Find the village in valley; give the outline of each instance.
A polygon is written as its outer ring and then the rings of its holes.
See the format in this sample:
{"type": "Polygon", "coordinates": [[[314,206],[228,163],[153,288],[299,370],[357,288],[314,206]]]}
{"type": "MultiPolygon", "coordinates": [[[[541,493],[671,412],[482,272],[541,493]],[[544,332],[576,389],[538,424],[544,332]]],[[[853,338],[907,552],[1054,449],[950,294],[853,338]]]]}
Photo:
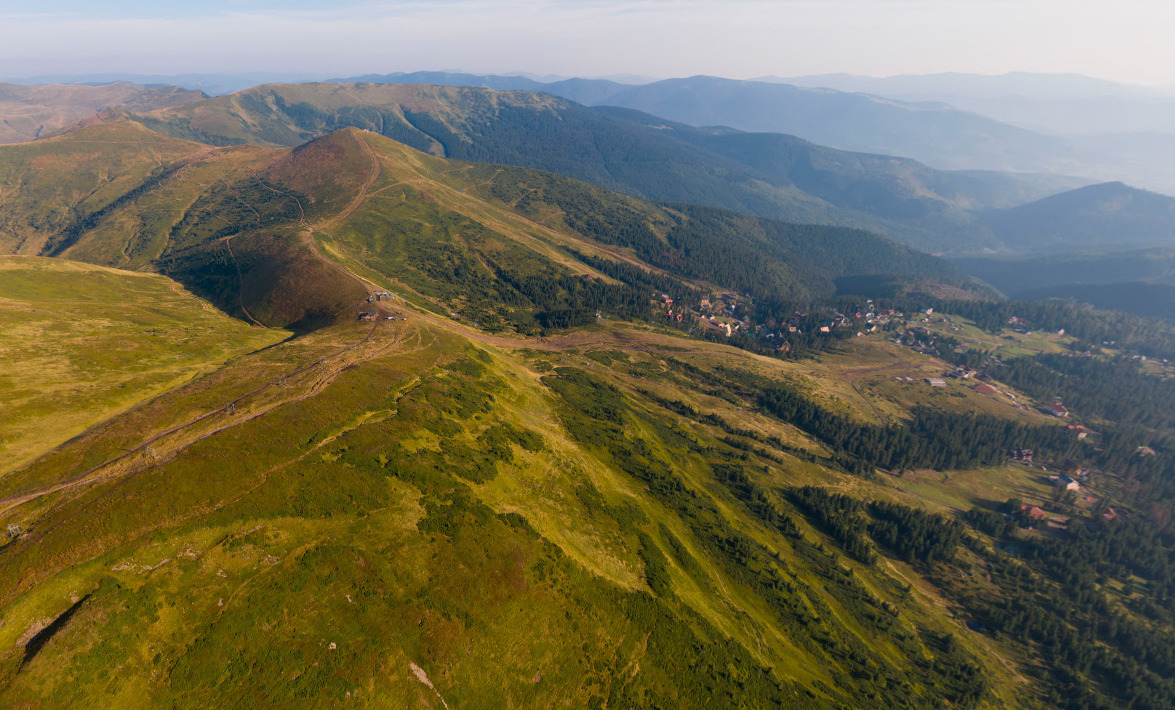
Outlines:
{"type": "Polygon", "coordinates": [[[867,299],[863,305],[850,308],[847,314],[832,311],[822,314],[812,314],[797,310],[787,317],[755,322],[754,301],[750,294],[742,296],[732,292],[722,292],[697,299],[696,305],[690,305],[667,294],[659,294],[657,307],[664,320],[700,337],[721,338],[744,337],[756,344],[758,348],[786,354],[791,352],[797,339],[807,334],[835,337],[861,336],[904,323],[904,314],[889,308],[875,308],[873,299],[867,299]]]}

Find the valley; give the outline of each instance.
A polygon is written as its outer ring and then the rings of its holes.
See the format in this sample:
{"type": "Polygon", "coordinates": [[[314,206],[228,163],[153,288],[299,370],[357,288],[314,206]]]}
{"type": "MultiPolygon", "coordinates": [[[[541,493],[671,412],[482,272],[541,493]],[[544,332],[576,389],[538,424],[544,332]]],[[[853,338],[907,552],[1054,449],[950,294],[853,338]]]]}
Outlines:
{"type": "Polygon", "coordinates": [[[679,201],[661,202],[511,161],[482,162],[494,120],[509,134],[547,112],[566,121],[578,111],[551,97],[395,88],[395,99],[356,105],[365,87],[329,89],[341,121],[293,100],[324,101],[322,84],[271,90],[272,106],[248,93],[135,115],[112,110],[63,135],[0,149],[0,317],[5,326],[0,384],[21,401],[21,419],[4,417],[0,509],[0,704],[15,707],[81,706],[101,697],[110,708],[238,706],[980,708],[1170,707],[1175,559],[1168,521],[1174,496],[1170,372],[1146,364],[1175,355],[1175,327],[1163,321],[1056,302],[1007,302],[948,262],[852,225],[803,224],[679,201]]]}

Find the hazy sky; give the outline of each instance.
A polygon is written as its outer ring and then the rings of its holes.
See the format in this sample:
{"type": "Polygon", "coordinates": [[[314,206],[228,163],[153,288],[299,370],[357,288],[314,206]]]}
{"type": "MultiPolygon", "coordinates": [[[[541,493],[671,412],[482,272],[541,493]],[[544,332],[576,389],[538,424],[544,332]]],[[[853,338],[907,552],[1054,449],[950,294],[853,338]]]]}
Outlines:
{"type": "Polygon", "coordinates": [[[843,72],[873,75],[958,71],[993,74],[1010,71],[1075,72],[1133,83],[1175,83],[1175,2],[1168,0],[739,0],[700,2],[689,0],[482,0],[313,2],[309,0],[43,0],[37,3],[0,0],[0,77],[69,73],[302,72],[336,76],[430,69],[595,76],[626,73],[663,77],[708,74],[735,77],[843,72]]]}

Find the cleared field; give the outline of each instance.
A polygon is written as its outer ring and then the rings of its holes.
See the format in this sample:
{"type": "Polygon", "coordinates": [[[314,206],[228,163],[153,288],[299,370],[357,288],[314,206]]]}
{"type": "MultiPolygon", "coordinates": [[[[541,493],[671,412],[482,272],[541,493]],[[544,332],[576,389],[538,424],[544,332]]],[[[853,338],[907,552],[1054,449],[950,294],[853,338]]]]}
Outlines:
{"type": "Polygon", "coordinates": [[[206,304],[166,277],[119,270],[49,258],[0,257],[0,430],[0,475],[6,474],[108,418],[239,355],[279,342],[289,336],[288,331],[249,327],[206,304]]]}

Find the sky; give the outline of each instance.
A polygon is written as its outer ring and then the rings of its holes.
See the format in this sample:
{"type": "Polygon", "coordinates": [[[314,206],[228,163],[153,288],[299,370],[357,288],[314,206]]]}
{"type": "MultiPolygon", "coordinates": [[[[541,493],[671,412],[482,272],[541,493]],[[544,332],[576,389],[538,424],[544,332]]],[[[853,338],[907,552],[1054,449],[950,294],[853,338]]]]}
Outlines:
{"type": "Polygon", "coordinates": [[[662,78],[703,74],[742,78],[842,72],[875,76],[951,71],[996,74],[1012,71],[1072,72],[1134,84],[1175,84],[1175,3],[1168,0],[745,0],[702,2],[691,0],[406,0],[317,2],[310,0],[42,0],[37,3],[0,0],[0,77],[119,72],[134,74],[227,73],[303,73],[319,78],[402,71],[434,70],[576,76],[639,75],[662,78]]]}

